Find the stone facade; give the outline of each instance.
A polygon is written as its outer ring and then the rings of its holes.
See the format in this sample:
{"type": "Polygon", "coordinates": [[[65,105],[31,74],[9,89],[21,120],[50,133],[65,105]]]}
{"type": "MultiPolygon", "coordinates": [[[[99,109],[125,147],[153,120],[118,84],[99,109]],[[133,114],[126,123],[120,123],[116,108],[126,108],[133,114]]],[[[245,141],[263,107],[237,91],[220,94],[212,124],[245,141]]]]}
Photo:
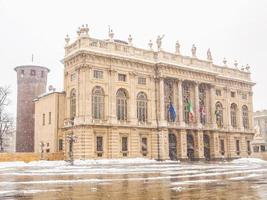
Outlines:
{"type": "Polygon", "coordinates": [[[33,100],[39,95],[45,92],[46,90],[47,77],[48,69],[44,67],[31,65],[25,65],[23,66],[19,66],[14,69],[17,73],[17,110],[16,141],[16,152],[34,152],[34,104],[33,100]]]}
{"type": "MultiPolygon", "coordinates": [[[[70,148],[67,136],[72,133],[78,138],[73,147],[74,157],[78,159],[104,158],[143,157],[162,160],[167,159],[188,159],[193,160],[244,157],[250,155],[250,145],[254,132],[253,126],[252,89],[253,83],[250,77],[249,67],[240,69],[228,67],[225,60],[223,66],[213,65],[210,49],[207,54],[208,59],[204,60],[197,58],[196,47],[192,46],[192,57],[180,55],[180,44],[177,41],[175,53],[166,52],[161,47],[163,35],[157,39],[157,50],[153,50],[150,41],[148,50],[134,47],[130,36],[128,42],[113,39],[114,33],[110,31],[108,40],[100,40],[90,37],[88,33],[89,29],[83,26],[78,32],[77,38],[72,44],[67,36],[66,41],[64,63],[64,86],[65,98],[64,109],[58,113],[64,117],[62,125],[56,132],[60,141],[63,145],[63,151],[67,154],[70,148]]],[[[49,101],[43,104],[43,111],[47,104],[54,103],[49,101]]],[[[40,114],[36,113],[36,119],[40,121],[40,114]]],[[[47,101],[40,97],[39,102],[47,101]]],[[[52,136],[49,140],[55,140],[52,136]]]]}

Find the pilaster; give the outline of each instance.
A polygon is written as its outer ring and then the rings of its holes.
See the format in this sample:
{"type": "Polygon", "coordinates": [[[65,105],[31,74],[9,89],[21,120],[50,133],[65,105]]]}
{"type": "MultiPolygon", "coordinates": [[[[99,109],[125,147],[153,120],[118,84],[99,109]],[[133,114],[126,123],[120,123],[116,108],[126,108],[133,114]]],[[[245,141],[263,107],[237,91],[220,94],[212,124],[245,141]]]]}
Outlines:
{"type": "Polygon", "coordinates": [[[183,101],[182,86],[182,80],[179,80],[178,83],[178,117],[180,126],[183,126],[181,127],[185,126],[185,124],[183,114],[183,101]]]}

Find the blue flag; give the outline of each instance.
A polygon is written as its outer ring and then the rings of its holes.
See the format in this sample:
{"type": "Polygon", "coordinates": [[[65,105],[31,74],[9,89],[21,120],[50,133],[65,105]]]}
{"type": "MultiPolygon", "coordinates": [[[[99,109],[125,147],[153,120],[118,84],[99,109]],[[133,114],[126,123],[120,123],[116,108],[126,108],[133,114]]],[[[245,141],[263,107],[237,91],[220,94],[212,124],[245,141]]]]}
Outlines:
{"type": "Polygon", "coordinates": [[[176,113],[174,108],[171,102],[169,108],[170,117],[172,121],[175,121],[176,117],[176,113]]]}

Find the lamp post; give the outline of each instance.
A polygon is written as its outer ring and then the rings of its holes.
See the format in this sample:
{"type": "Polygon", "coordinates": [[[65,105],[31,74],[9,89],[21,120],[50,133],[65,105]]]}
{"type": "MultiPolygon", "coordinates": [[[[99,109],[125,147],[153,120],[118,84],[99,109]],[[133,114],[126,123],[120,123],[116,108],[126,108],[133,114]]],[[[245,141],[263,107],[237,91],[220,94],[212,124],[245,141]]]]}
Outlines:
{"type": "Polygon", "coordinates": [[[41,160],[45,159],[44,158],[44,142],[40,142],[41,154],[41,160]]]}
{"type": "Polygon", "coordinates": [[[67,161],[72,165],[74,164],[73,151],[73,143],[76,142],[78,137],[74,135],[73,131],[74,121],[72,118],[71,123],[72,129],[69,135],[66,136],[68,137],[66,137],[69,143],[69,153],[68,151],[69,159],[67,161]]]}

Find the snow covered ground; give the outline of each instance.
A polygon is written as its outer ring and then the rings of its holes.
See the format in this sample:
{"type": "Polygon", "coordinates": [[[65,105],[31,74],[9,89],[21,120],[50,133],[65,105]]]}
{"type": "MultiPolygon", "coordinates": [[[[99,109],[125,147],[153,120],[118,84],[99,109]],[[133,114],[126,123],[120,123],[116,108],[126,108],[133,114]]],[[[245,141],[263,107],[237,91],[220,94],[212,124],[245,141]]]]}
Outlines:
{"type": "Polygon", "coordinates": [[[36,161],[28,163],[20,162],[6,162],[0,163],[0,199],[25,199],[29,198],[38,199],[72,199],[157,199],[171,199],[192,198],[211,199],[219,197],[222,199],[267,199],[267,161],[258,159],[246,158],[237,159],[230,162],[214,162],[210,163],[198,162],[189,162],[165,161],[161,162],[147,159],[138,158],[134,159],[91,160],[75,160],[73,167],[64,161],[36,161]]]}

